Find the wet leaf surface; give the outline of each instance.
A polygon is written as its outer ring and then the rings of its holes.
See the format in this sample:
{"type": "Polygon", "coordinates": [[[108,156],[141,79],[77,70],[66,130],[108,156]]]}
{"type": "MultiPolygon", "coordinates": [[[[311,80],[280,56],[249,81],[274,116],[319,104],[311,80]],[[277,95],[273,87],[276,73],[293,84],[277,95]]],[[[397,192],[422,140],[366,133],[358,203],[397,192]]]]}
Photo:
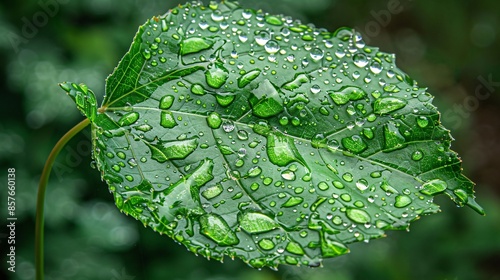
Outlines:
{"type": "Polygon", "coordinates": [[[91,122],[95,161],[120,210],[155,230],[171,237],[193,252],[210,258],[237,257],[256,267],[284,264],[318,266],[323,259],[348,253],[348,243],[383,237],[385,230],[408,228],[410,222],[426,214],[436,213],[439,209],[433,202],[433,195],[446,194],[459,206],[467,205],[483,214],[482,208],[474,201],[473,183],[461,173],[461,163],[456,153],[450,150],[451,135],[441,124],[430,94],[395,66],[395,56],[365,45],[361,37],[349,29],[341,28],[333,33],[280,16],[265,14],[227,3],[207,7],[191,3],[173,9],[163,16],[153,18],[140,28],[129,51],[107,81],[105,98],[99,110],[93,93],[83,85],[67,83],[61,85],[91,122]]]}

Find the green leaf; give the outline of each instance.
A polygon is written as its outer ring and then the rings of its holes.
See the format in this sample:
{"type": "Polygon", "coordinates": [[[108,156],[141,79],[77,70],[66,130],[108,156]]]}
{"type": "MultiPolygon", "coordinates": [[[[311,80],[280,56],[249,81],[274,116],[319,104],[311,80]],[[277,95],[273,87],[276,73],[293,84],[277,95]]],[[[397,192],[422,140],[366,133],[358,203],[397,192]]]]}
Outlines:
{"type": "Polygon", "coordinates": [[[94,96],[85,86],[66,83],[61,85],[77,103],[79,108],[91,120],[95,161],[120,210],[155,230],[171,237],[195,253],[211,258],[238,257],[255,267],[285,264],[318,266],[323,258],[334,257],[348,252],[347,244],[385,236],[384,230],[408,228],[410,222],[424,215],[438,212],[438,206],[432,202],[435,194],[446,194],[459,206],[467,205],[483,214],[482,208],[474,201],[473,183],[461,173],[461,163],[456,153],[450,150],[451,135],[441,124],[430,94],[395,66],[395,56],[365,45],[361,37],[350,29],[342,28],[333,33],[280,16],[274,16],[242,8],[230,2],[208,6],[189,4],[172,9],[166,15],[153,18],[140,28],[130,49],[106,83],[106,94],[101,108],[97,111],[94,96]]]}

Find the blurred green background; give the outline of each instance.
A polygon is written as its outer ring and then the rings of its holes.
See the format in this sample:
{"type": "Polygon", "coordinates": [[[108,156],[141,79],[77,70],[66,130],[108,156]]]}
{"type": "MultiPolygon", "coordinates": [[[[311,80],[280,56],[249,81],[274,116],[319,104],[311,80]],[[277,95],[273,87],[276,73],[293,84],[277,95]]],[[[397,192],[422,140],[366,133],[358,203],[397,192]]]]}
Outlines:
{"type": "MultiPolygon", "coordinates": [[[[486,210],[487,216],[481,217],[470,209],[459,209],[444,196],[437,199],[443,212],[413,223],[410,232],[389,232],[387,238],[350,246],[353,253],[335,259],[325,260],[323,269],[280,267],[279,271],[252,269],[239,260],[226,259],[224,264],[195,256],[165,236],[160,236],[129,217],[120,214],[98,172],[91,168],[89,129],[72,140],[59,156],[52,174],[46,199],[46,279],[180,279],[242,279],[339,280],[362,279],[500,279],[500,184],[498,179],[500,164],[500,74],[500,2],[488,0],[462,1],[435,1],[387,0],[381,1],[299,0],[240,1],[246,6],[278,14],[284,14],[332,31],[341,26],[354,27],[363,34],[367,44],[378,46],[385,52],[396,53],[398,66],[422,84],[436,97],[434,101],[443,115],[442,121],[456,139],[452,148],[461,155],[465,174],[477,183],[477,200],[486,210]]],[[[152,16],[165,13],[168,9],[184,2],[175,1],[101,0],[76,1],[62,0],[19,1],[0,1],[0,88],[2,100],[0,104],[0,144],[1,218],[5,222],[7,168],[16,167],[17,184],[16,273],[6,272],[6,256],[2,253],[2,273],[11,279],[34,279],[34,222],[37,186],[45,160],[53,146],[64,133],[83,118],[56,83],[64,81],[85,82],[102,100],[105,80],[128,49],[138,26],[152,16]]],[[[2,250],[6,247],[6,227],[2,226],[0,238],[2,250]]]]}

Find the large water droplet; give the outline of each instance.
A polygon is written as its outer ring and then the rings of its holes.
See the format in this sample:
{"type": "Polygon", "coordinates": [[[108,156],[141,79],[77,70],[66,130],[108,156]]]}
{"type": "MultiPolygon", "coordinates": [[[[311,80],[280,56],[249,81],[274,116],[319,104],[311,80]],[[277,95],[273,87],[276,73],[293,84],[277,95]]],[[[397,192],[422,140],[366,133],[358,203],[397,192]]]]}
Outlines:
{"type": "Polygon", "coordinates": [[[221,126],[222,122],[222,120],[220,116],[217,112],[213,112],[209,114],[207,118],[207,123],[209,127],[213,129],[217,129],[221,126]]]}
{"type": "Polygon", "coordinates": [[[388,122],[384,127],[384,140],[385,138],[384,147],[384,152],[388,152],[403,148],[407,146],[406,141],[404,137],[399,131],[399,130],[394,122],[388,122]]]}
{"type": "Polygon", "coordinates": [[[215,198],[223,192],[223,187],[220,185],[219,184],[209,187],[203,191],[202,191],[201,195],[207,199],[207,200],[215,198]]]}
{"type": "Polygon", "coordinates": [[[421,188],[420,192],[427,195],[434,195],[438,193],[440,193],[446,190],[447,188],[447,183],[442,180],[438,179],[434,179],[427,182],[422,185],[422,190],[421,188]]]}
{"type": "Polygon", "coordinates": [[[259,246],[264,250],[272,250],[275,246],[274,242],[270,239],[266,238],[262,238],[258,243],[259,246]]]}
{"type": "Polygon", "coordinates": [[[318,48],[315,48],[311,50],[310,54],[311,58],[315,61],[317,61],[321,60],[324,56],[324,51],[318,48]]]}
{"type": "Polygon", "coordinates": [[[353,86],[346,86],[348,87],[344,87],[339,91],[329,91],[329,94],[332,99],[337,105],[341,105],[345,104],[350,101],[353,101],[362,99],[367,96],[366,95],[366,91],[365,93],[361,88],[353,86]]]}
{"type": "Polygon", "coordinates": [[[359,135],[353,135],[350,137],[346,137],[341,140],[343,147],[352,152],[357,154],[362,152],[367,149],[367,145],[359,135]]]}
{"type": "Polygon", "coordinates": [[[419,150],[415,151],[412,155],[412,159],[416,161],[418,161],[422,159],[423,157],[423,152],[419,150]]]}
{"type": "Polygon", "coordinates": [[[286,170],[281,173],[282,178],[288,181],[292,181],[295,180],[296,176],[294,172],[290,170],[286,170]]]}
{"type": "Polygon", "coordinates": [[[238,130],[237,135],[238,139],[242,140],[245,141],[243,140],[248,140],[248,132],[244,130],[238,130]]]}
{"type": "Polygon", "coordinates": [[[368,187],[368,183],[365,179],[361,179],[356,182],[356,187],[361,191],[365,191],[368,187]]]}
{"type": "Polygon", "coordinates": [[[365,54],[361,53],[358,53],[353,56],[353,60],[354,64],[358,67],[363,68],[368,64],[368,60],[365,54]]]}
{"type": "Polygon", "coordinates": [[[390,113],[400,109],[406,106],[407,102],[407,101],[398,98],[392,97],[382,97],[384,98],[377,99],[374,103],[374,112],[381,115],[390,113]]]}
{"type": "Polygon", "coordinates": [[[238,87],[241,88],[245,87],[247,85],[254,80],[260,75],[261,71],[262,70],[256,69],[255,69],[246,73],[238,78],[238,87]]]}
{"type": "Polygon", "coordinates": [[[256,177],[262,173],[262,169],[260,167],[256,166],[257,167],[252,167],[248,172],[248,176],[251,177],[256,177]]]}
{"type": "Polygon", "coordinates": [[[118,120],[118,124],[121,126],[128,126],[134,124],[139,118],[139,113],[135,112],[131,112],[124,115],[118,120]]]}
{"type": "Polygon", "coordinates": [[[370,71],[374,74],[379,74],[382,70],[383,69],[381,64],[379,62],[375,61],[373,61],[370,66],[370,71]]]}
{"type": "Polygon", "coordinates": [[[271,24],[272,25],[279,26],[283,25],[283,22],[279,17],[271,15],[266,15],[265,19],[267,23],[271,24]]]}
{"type": "Polygon", "coordinates": [[[180,46],[181,47],[180,52],[181,55],[185,55],[187,54],[200,52],[200,51],[208,49],[212,47],[214,43],[213,41],[205,38],[196,37],[192,37],[181,41],[180,46]]]}
{"type": "Polygon", "coordinates": [[[178,125],[174,117],[172,112],[168,111],[162,111],[160,117],[160,125],[166,128],[172,128],[178,125]]]}
{"type": "Polygon", "coordinates": [[[247,232],[253,234],[261,233],[270,231],[278,228],[278,223],[268,216],[264,214],[257,212],[243,212],[238,215],[238,221],[241,228],[247,232]]]}
{"type": "Polygon", "coordinates": [[[160,142],[156,144],[150,144],[147,142],[145,142],[150,149],[152,158],[161,163],[168,160],[177,159],[184,159],[190,154],[195,151],[198,146],[198,138],[185,139],[187,140],[176,141],[160,142]]]}
{"type": "Polygon", "coordinates": [[[224,16],[220,10],[214,10],[211,15],[212,20],[216,21],[214,22],[219,22],[223,20],[224,20],[224,16]]]}
{"type": "Polygon", "coordinates": [[[290,242],[289,242],[285,249],[287,251],[290,253],[297,255],[304,255],[305,253],[302,247],[299,243],[292,241],[290,242]]]}
{"type": "Polygon", "coordinates": [[[228,132],[232,132],[235,128],[235,127],[234,123],[230,120],[225,120],[222,125],[224,131],[230,133],[228,132]]]}
{"type": "Polygon", "coordinates": [[[281,205],[281,207],[292,207],[298,205],[303,202],[303,198],[301,197],[290,197],[286,202],[281,205]]]}
{"type": "Polygon", "coordinates": [[[395,197],[395,202],[394,206],[398,208],[402,208],[408,206],[410,203],[411,205],[412,200],[411,198],[405,195],[399,195],[395,197]]]}
{"type": "Polygon", "coordinates": [[[202,95],[206,94],[206,92],[202,85],[200,84],[193,84],[191,87],[191,92],[196,95],[202,95]]]}
{"type": "Polygon", "coordinates": [[[308,83],[309,81],[309,79],[307,75],[302,73],[298,73],[300,74],[296,74],[293,80],[284,84],[282,87],[283,88],[289,90],[293,90],[298,88],[304,83],[308,83]]]}
{"type": "Polygon", "coordinates": [[[234,232],[230,228],[227,223],[223,218],[216,214],[211,213],[202,215],[199,219],[200,227],[200,233],[204,235],[214,241],[221,246],[229,246],[238,244],[240,242],[238,238],[234,232]]]}
{"type": "Polygon", "coordinates": [[[172,105],[175,99],[173,95],[165,95],[160,99],[159,108],[160,109],[165,110],[169,109],[172,105]]]}
{"type": "Polygon", "coordinates": [[[385,181],[381,183],[380,188],[386,192],[387,193],[398,193],[398,191],[390,185],[389,184],[389,183],[385,181]]]}
{"type": "Polygon", "coordinates": [[[267,80],[262,81],[256,89],[252,90],[252,94],[249,99],[249,101],[252,107],[252,113],[257,116],[265,118],[277,115],[283,111],[283,102],[278,91],[270,81],[266,79],[267,80]]]}
{"type": "Polygon", "coordinates": [[[261,31],[255,36],[255,40],[258,45],[262,46],[266,45],[267,42],[271,39],[271,35],[266,31],[261,31]]]}
{"type": "Polygon", "coordinates": [[[279,44],[275,41],[273,40],[269,40],[265,45],[265,49],[269,54],[273,54],[277,53],[280,49],[280,48],[279,44]]]}
{"type": "Polygon", "coordinates": [[[217,103],[223,107],[229,106],[234,100],[235,99],[235,95],[227,95],[217,94],[216,97],[217,103]]]}
{"type": "Polygon", "coordinates": [[[419,127],[424,128],[428,126],[429,122],[430,121],[426,118],[428,117],[423,116],[419,116],[417,119],[417,123],[419,127]]]}
{"type": "Polygon", "coordinates": [[[209,68],[205,73],[205,76],[207,84],[211,87],[217,89],[222,87],[226,82],[229,76],[229,72],[228,71],[222,64],[223,63],[215,63],[213,67],[209,68]]]}
{"type": "Polygon", "coordinates": [[[329,185],[325,182],[323,181],[318,184],[318,188],[323,191],[325,191],[329,189],[329,185]]]}
{"type": "Polygon", "coordinates": [[[354,208],[349,208],[351,209],[347,209],[346,214],[348,218],[357,223],[362,224],[369,223],[371,220],[371,218],[367,212],[363,210],[354,208]]]}
{"type": "Polygon", "coordinates": [[[462,189],[455,189],[453,192],[458,198],[461,203],[467,203],[468,201],[468,195],[466,191],[462,189]]]}
{"type": "Polygon", "coordinates": [[[280,166],[285,166],[290,163],[294,161],[301,162],[303,161],[292,139],[278,132],[276,133],[269,133],[267,140],[267,153],[270,161],[274,164],[280,166]]]}

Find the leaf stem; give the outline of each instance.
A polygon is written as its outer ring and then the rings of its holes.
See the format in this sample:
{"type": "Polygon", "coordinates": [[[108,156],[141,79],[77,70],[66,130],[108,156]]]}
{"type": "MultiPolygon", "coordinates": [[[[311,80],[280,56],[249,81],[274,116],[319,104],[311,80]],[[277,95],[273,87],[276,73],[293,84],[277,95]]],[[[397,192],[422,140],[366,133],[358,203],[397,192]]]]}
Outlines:
{"type": "Polygon", "coordinates": [[[40,179],[37,198],[36,215],[35,238],[35,257],[36,279],[39,280],[44,280],[44,231],[44,203],[46,190],[51,170],[57,156],[68,141],[90,124],[89,119],[85,119],[71,129],[58,141],[49,155],[46,162],[40,179]]]}

